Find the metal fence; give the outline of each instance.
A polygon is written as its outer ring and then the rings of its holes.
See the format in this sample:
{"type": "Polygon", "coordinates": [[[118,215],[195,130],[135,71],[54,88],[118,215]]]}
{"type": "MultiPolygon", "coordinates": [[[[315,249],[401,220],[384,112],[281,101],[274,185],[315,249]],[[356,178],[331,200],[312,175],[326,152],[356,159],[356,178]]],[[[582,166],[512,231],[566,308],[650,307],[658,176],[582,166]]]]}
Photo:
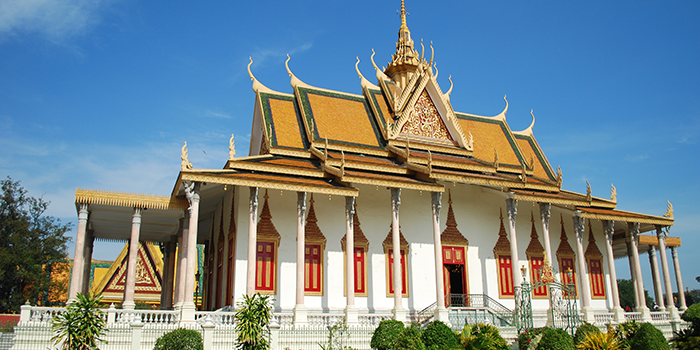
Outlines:
{"type": "Polygon", "coordinates": [[[303,327],[305,328],[287,329],[279,330],[278,336],[277,347],[271,350],[305,350],[327,348],[330,342],[333,349],[346,349],[351,348],[357,350],[369,350],[372,334],[375,328],[357,327],[340,328],[332,329],[335,327],[303,327]]]}

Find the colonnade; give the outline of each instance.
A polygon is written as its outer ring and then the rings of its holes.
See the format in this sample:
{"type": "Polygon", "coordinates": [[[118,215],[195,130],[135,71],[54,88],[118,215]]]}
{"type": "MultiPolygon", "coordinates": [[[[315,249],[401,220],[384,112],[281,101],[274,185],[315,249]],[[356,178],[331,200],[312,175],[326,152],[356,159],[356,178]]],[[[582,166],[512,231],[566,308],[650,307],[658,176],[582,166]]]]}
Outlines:
{"type": "MultiPolygon", "coordinates": [[[[161,308],[168,308],[174,303],[174,308],[182,310],[182,321],[194,320],[194,298],[197,257],[196,245],[199,216],[199,182],[184,182],[185,194],[190,205],[180,223],[177,235],[167,242],[164,256],[163,291],[161,298],[161,308]],[[175,255],[176,245],[180,247],[175,255]]],[[[68,300],[73,300],[79,292],[86,292],[89,284],[89,272],[94,236],[89,228],[89,212],[87,204],[79,204],[78,227],[74,261],[68,300]]],[[[294,313],[294,323],[300,325],[307,324],[307,310],[304,303],[304,260],[306,192],[297,192],[296,294],[294,313]]],[[[667,231],[661,226],[656,226],[666,299],[665,304],[662,295],[655,246],[650,246],[649,254],[657,303],[661,309],[669,311],[672,320],[679,320],[678,311],[674,305],[665,242],[667,231]]],[[[436,300],[435,319],[448,322],[448,314],[445,306],[443,272],[440,229],[441,192],[432,192],[431,197],[434,258],[436,281],[435,286],[436,300]]],[[[353,222],[355,197],[345,196],[346,256],[346,321],[351,324],[358,322],[358,309],[355,305],[354,271],[353,264],[354,241],[353,222]]],[[[579,298],[585,321],[594,323],[594,315],[591,306],[591,292],[583,246],[584,220],[580,211],[575,211],[573,216],[576,239],[577,268],[580,288],[579,298]]],[[[628,256],[635,288],[635,301],[644,321],[650,319],[650,312],[645,304],[643,283],[637,246],[639,242],[639,223],[629,222],[627,231],[628,256]]],[[[255,293],[258,192],[258,187],[250,187],[247,258],[246,294],[251,295],[255,293]]],[[[611,284],[612,311],[616,322],[624,321],[624,312],[620,306],[612,245],[614,229],[613,220],[602,220],[605,236],[605,252],[611,284]]],[[[402,303],[401,249],[393,249],[393,266],[394,306],[392,310],[395,319],[406,322],[407,312],[402,303]]],[[[516,229],[517,201],[511,194],[506,200],[511,251],[512,272],[519,271],[518,245],[516,229]]],[[[129,249],[123,309],[134,309],[134,299],[137,255],[137,249],[129,249]]],[[[393,247],[400,247],[400,223],[401,188],[391,188],[392,230],[393,247]]],[[[548,257],[553,257],[549,236],[550,203],[539,203],[541,224],[545,251],[548,257]]],[[[138,247],[141,223],[141,208],[134,208],[129,244],[130,247],[138,247]]],[[[676,247],[671,248],[679,296],[681,311],[686,309],[676,247]]],[[[520,287],[523,281],[519,274],[513,272],[513,286],[520,287]]]]}

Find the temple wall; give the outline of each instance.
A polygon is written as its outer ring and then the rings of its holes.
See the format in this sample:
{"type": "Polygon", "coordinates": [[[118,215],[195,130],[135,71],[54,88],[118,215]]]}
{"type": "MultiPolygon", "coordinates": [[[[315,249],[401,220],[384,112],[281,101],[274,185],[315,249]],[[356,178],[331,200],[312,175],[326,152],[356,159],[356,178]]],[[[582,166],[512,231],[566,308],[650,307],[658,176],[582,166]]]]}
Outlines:
{"type": "MultiPolygon", "coordinates": [[[[497,270],[493,252],[499,229],[499,208],[503,209],[504,223],[507,228],[506,194],[479,186],[458,185],[454,186],[447,184],[446,188],[452,192],[453,207],[459,231],[470,241],[467,253],[467,281],[469,294],[486,294],[510,308],[514,308],[514,299],[499,299],[497,270]]],[[[403,306],[408,309],[418,311],[435,302],[435,274],[431,215],[431,195],[427,192],[403,190],[401,196],[400,219],[402,233],[409,243],[408,270],[409,297],[403,299],[403,306]]],[[[356,305],[362,310],[392,310],[394,297],[387,296],[386,258],[382,243],[390,232],[391,216],[391,191],[382,187],[358,185],[361,194],[357,199],[357,211],[362,230],[369,241],[367,260],[367,296],[356,296],[356,305]]],[[[305,305],[310,310],[342,310],[346,307],[344,266],[345,258],[340,242],[345,233],[345,197],[316,195],[314,199],[318,225],[325,237],[323,296],[305,296],[305,305]]],[[[273,222],[281,237],[277,258],[277,292],[275,306],[278,310],[291,310],[295,304],[296,282],[296,192],[289,191],[269,190],[269,204],[273,222]]],[[[234,283],[234,300],[238,300],[246,291],[248,215],[249,188],[237,187],[235,212],[237,229],[234,283]]],[[[539,217],[539,204],[519,201],[516,225],[519,260],[518,266],[528,265],[525,251],[530,241],[531,223],[530,216],[534,217],[540,243],[545,245],[539,217]]],[[[570,210],[552,206],[550,225],[550,240],[553,257],[549,257],[551,265],[557,270],[556,251],[560,243],[560,213],[563,218],[569,244],[576,250],[572,214],[570,210]]],[[[613,304],[609,301],[610,289],[607,260],[603,257],[607,300],[593,299],[590,305],[595,309],[606,309],[613,304]]],[[[604,235],[600,221],[592,221],[598,250],[605,254],[604,235]]],[[[448,209],[448,192],[443,195],[440,219],[441,231],[445,229],[448,209]]],[[[230,198],[227,194],[224,200],[224,227],[227,234],[230,198]]],[[[547,310],[548,299],[533,299],[533,310],[547,310]]],[[[260,190],[258,216],[263,207],[265,190],[260,190]]],[[[586,221],[586,233],[584,237],[584,251],[588,243],[588,221],[586,221]]],[[[310,195],[307,195],[307,214],[309,207],[310,195]]]]}

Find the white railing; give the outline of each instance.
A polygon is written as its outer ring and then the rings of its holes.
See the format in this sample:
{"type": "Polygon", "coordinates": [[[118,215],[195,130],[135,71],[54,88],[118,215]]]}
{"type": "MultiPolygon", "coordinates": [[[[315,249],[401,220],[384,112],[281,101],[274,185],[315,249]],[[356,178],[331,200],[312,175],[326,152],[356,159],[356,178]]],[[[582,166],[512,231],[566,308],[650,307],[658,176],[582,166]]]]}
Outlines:
{"type": "Polygon", "coordinates": [[[650,313],[651,315],[651,321],[654,322],[669,322],[670,320],[670,312],[664,311],[655,311],[650,313]]]}
{"type": "Polygon", "coordinates": [[[382,320],[389,319],[393,319],[393,315],[390,313],[378,313],[376,314],[360,314],[358,317],[359,325],[365,327],[377,327],[382,320]]]}
{"type": "Polygon", "coordinates": [[[116,314],[115,321],[117,323],[125,323],[130,324],[139,321],[142,323],[155,324],[173,324],[179,322],[180,312],[175,310],[143,310],[139,309],[135,310],[124,310],[109,308],[107,312],[116,314]]]}
{"type": "MultiPolygon", "coordinates": [[[[31,307],[30,318],[29,316],[29,321],[33,322],[44,323],[50,323],[53,317],[66,311],[66,307],[41,307],[37,306],[35,307],[31,307]]],[[[21,319],[20,321],[25,321],[21,319]]]]}
{"type": "Polygon", "coordinates": [[[231,311],[195,311],[195,319],[198,323],[202,323],[208,320],[218,325],[231,325],[235,324],[235,312],[231,311]]]}
{"type": "Polygon", "coordinates": [[[338,323],[342,323],[344,320],[344,314],[340,313],[331,314],[327,313],[326,314],[322,313],[310,313],[307,317],[309,326],[316,327],[327,327],[332,326],[338,323]]]}
{"type": "Polygon", "coordinates": [[[595,314],[594,312],[595,325],[600,326],[606,325],[612,323],[614,317],[614,313],[608,312],[596,312],[595,314]]]}
{"type": "Polygon", "coordinates": [[[632,320],[640,322],[642,321],[642,317],[641,312],[625,312],[625,316],[627,320],[632,320]]]}

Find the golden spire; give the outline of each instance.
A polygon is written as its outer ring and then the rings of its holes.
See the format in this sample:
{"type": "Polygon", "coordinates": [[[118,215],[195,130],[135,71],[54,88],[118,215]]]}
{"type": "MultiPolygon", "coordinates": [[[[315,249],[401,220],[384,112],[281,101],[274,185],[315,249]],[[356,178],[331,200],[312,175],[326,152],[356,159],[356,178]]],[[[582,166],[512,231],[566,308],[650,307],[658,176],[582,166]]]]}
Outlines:
{"type": "Polygon", "coordinates": [[[396,81],[398,79],[392,75],[395,73],[406,70],[406,66],[410,66],[414,68],[418,66],[420,62],[420,57],[418,52],[414,48],[414,43],[411,38],[411,34],[406,22],[406,13],[404,0],[401,0],[401,24],[398,35],[397,49],[395,54],[392,57],[392,62],[389,63],[385,71],[386,74],[396,81]]]}

